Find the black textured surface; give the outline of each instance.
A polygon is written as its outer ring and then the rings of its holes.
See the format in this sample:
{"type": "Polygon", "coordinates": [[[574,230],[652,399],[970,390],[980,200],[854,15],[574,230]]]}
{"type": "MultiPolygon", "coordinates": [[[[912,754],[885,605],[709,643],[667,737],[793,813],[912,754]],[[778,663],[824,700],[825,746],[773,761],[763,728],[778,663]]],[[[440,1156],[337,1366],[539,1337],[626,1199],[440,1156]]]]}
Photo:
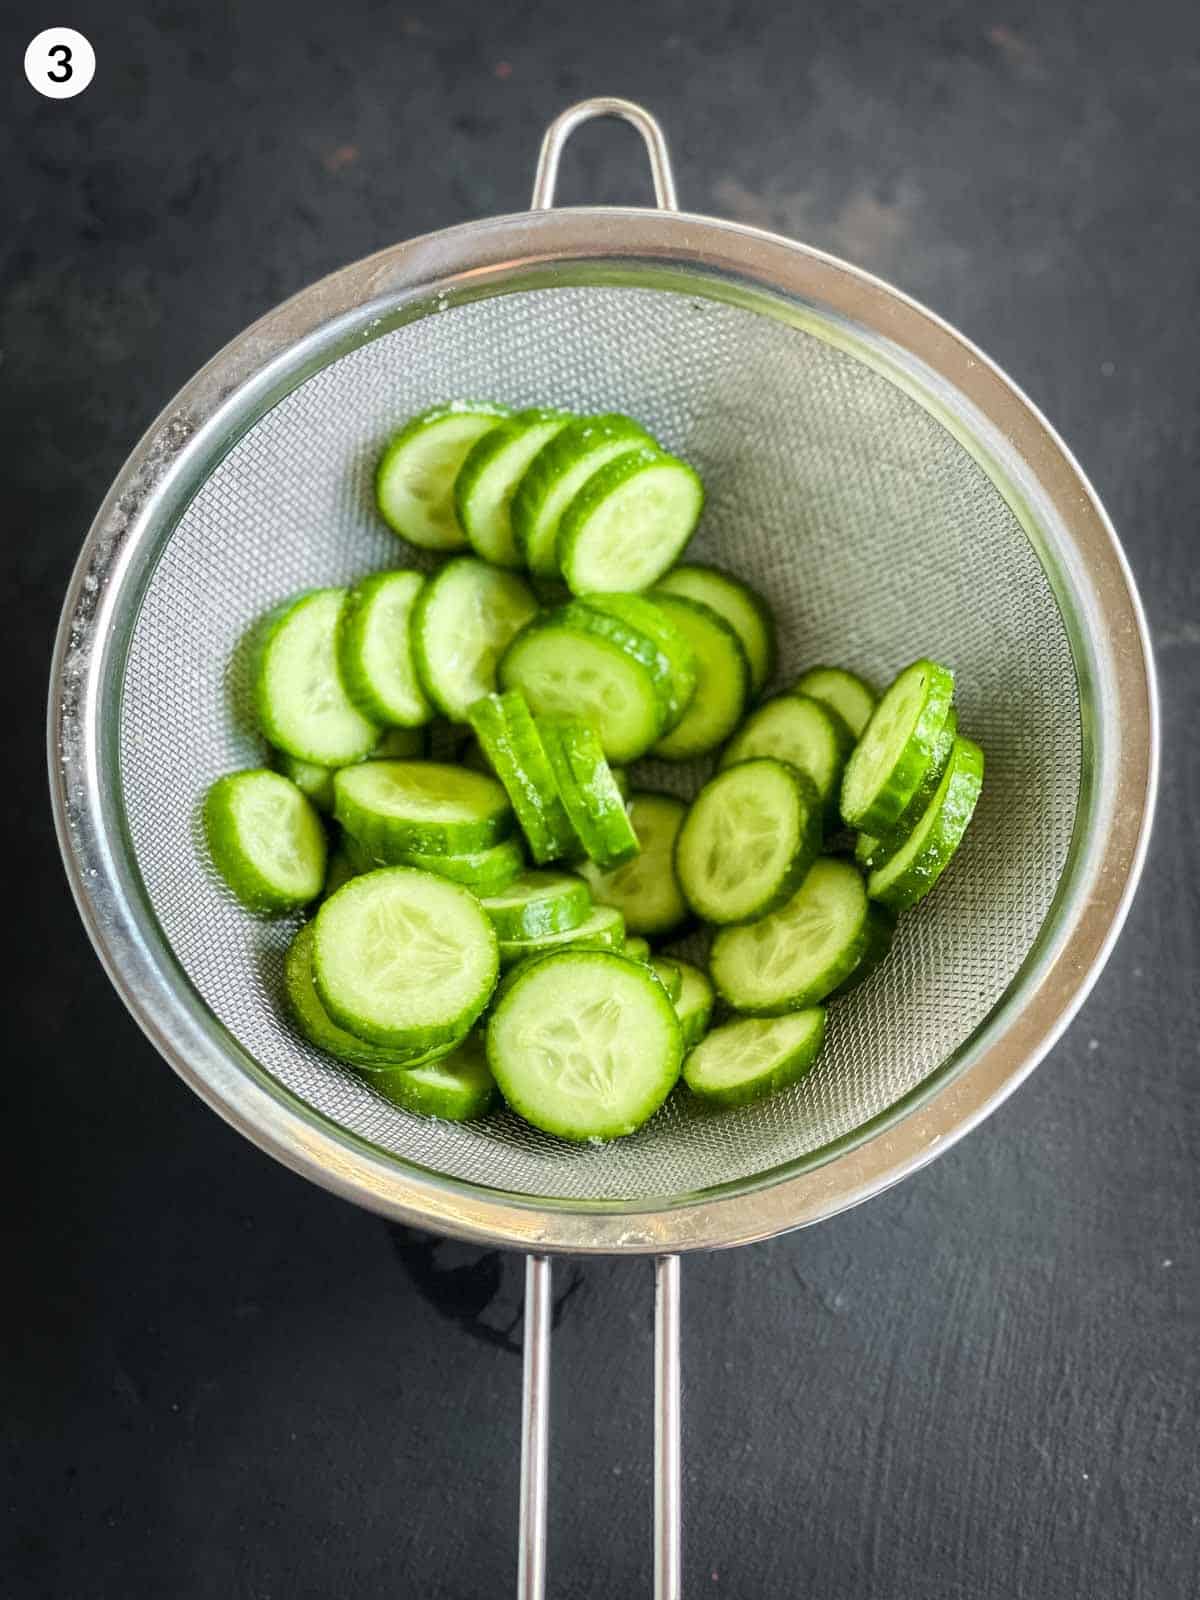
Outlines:
{"type": "MultiPolygon", "coordinates": [[[[60,594],[91,514],[136,435],[208,354],[270,305],[329,269],[403,236],[526,203],[539,131],[561,105],[588,92],[620,92],[650,103],[668,126],[684,204],[798,234],[892,278],[974,336],[1042,404],[1097,480],[1142,584],[1159,650],[1165,721],[1164,793],[1147,877],[1111,966],[1070,1034],[1012,1103],[934,1166],[862,1210],[774,1244],[684,1264],[689,1592],[770,1600],[1185,1598],[1200,1589],[1200,1168],[1198,930],[1200,388],[1196,328],[1200,313],[1200,37],[1195,6],[900,3],[558,5],[171,3],[5,12],[0,342],[10,756],[3,794],[8,884],[4,1426],[2,1593],[15,1599],[153,1596],[193,1600],[492,1596],[513,1586],[519,1381],[518,1263],[407,1237],[303,1184],[226,1130],[162,1065],[111,993],[70,906],[49,826],[40,746],[43,683],[60,594]],[[100,61],[94,85],[77,100],[42,101],[24,84],[19,60],[32,33],[59,21],[88,32],[100,61]]],[[[650,1267],[636,1262],[561,1268],[552,1480],[551,1593],[577,1599],[649,1593],[650,1267]]],[[[566,197],[618,200],[648,193],[630,133],[597,127],[571,149],[566,197]]]]}

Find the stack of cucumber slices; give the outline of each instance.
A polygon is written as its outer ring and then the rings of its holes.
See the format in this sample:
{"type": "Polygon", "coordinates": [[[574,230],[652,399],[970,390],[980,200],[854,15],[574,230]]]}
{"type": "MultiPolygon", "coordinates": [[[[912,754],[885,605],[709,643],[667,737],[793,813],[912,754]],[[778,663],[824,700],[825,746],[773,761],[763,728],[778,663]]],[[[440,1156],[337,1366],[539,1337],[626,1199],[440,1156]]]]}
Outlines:
{"type": "Polygon", "coordinates": [[[676,562],[699,520],[705,493],[697,475],[630,418],[458,402],[417,416],[387,445],[375,479],[379,511],[398,535],[449,557],[431,574],[406,568],[292,597],[254,630],[254,697],[272,764],[219,778],[204,801],[212,861],[246,909],[271,916],[318,906],[294,937],[285,965],[285,1002],[298,1032],[404,1110],[461,1121],[485,1115],[499,1099],[542,1131],[581,1141],[630,1134],[656,1112],[682,1079],[696,1098],[739,1105],[792,1084],[813,1066],[825,1036],[826,1002],[864,980],[888,953],[899,913],[929,894],[961,843],[982,786],[983,752],[958,732],[950,670],[925,658],[904,669],[881,697],[841,667],[813,666],[786,693],[759,699],[777,669],[774,622],[765,600],[728,571],[676,562]],[[628,766],[644,757],[708,765],[691,803],[640,785],[628,766]],[[652,947],[700,925],[712,930],[707,967],[652,947]]]}

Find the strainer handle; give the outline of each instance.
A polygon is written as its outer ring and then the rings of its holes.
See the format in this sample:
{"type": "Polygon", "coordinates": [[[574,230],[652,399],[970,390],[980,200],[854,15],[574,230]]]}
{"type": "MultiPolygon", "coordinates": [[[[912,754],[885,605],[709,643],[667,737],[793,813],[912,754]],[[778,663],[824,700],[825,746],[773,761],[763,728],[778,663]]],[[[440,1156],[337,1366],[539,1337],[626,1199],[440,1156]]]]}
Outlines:
{"type": "MultiPolygon", "coordinates": [[[[549,1362],[552,1315],[551,1264],[548,1257],[527,1257],[524,1329],[524,1372],[518,1600],[544,1600],[548,1466],[549,1362]]],[[[655,1501],[654,1600],[682,1600],[681,1471],[680,1262],[676,1255],[656,1260],[655,1331],[655,1501]]]]}
{"type": "Polygon", "coordinates": [[[631,124],[640,134],[646,147],[658,209],[678,211],[678,202],[668,146],[660,124],[647,110],[633,102],[618,97],[595,97],[578,103],[564,110],[547,128],[540,151],[532,197],[532,210],[553,208],[561,155],[568,139],[577,127],[590,120],[607,117],[622,119],[631,124]]]}

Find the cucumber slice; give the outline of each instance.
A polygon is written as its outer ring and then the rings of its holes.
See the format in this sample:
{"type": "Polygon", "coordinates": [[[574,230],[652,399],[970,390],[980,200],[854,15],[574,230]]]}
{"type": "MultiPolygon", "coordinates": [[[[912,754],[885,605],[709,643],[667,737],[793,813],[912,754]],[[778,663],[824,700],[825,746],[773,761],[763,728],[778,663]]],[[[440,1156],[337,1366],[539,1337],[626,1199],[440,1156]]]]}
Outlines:
{"type": "Polygon", "coordinates": [[[653,956],[648,963],[650,969],[662,984],[673,1004],[678,1000],[682,990],[683,976],[680,964],[666,957],[653,956]]]}
{"type": "Polygon", "coordinates": [[[961,843],[981,792],[984,773],[983,749],[967,738],[957,737],[943,778],[925,813],[906,842],[885,865],[872,871],[866,886],[871,897],[897,912],[914,906],[930,892],[950,862],[961,843]]]}
{"type": "Polygon", "coordinates": [[[486,1006],[498,976],[498,946],[489,920],[471,891],[432,874],[395,867],[370,872],[347,883],[322,905],[315,918],[313,966],[317,994],[334,1021],[369,1042],[400,1049],[427,1049],[461,1038],[486,1006]]]}
{"type": "Polygon", "coordinates": [[[858,963],[851,973],[832,993],[830,998],[847,994],[864,982],[882,962],[890,951],[894,938],[897,921],[896,914],[880,903],[872,901],[868,907],[866,944],[858,963]]]}
{"type": "Polygon", "coordinates": [[[592,909],[591,895],[586,882],[574,873],[530,870],[519,875],[500,893],[482,897],[482,904],[501,940],[529,939],[574,930],[586,921],[592,909]]]}
{"type": "Polygon", "coordinates": [[[733,575],[719,568],[700,564],[688,564],[677,567],[658,582],[654,591],[674,594],[706,604],[733,627],[745,650],[751,673],[751,692],[757,695],[773,673],[776,659],[776,632],[774,619],[765,599],[755,590],[733,575]]]}
{"type": "Polygon", "coordinates": [[[429,721],[433,710],[419,683],[410,636],[410,618],[426,578],[414,570],[377,573],[361,581],[350,591],[340,617],[337,658],[342,682],[349,696],[364,715],[378,723],[416,727],[429,721]]]}
{"type": "Polygon", "coordinates": [[[590,725],[576,718],[538,718],[536,723],[569,821],[591,861],[604,870],[611,870],[638,853],[638,839],[626,811],[625,802],[606,761],[599,736],[590,725]]]}
{"type": "Polygon", "coordinates": [[[384,730],[369,759],[407,759],[422,758],[428,754],[429,742],[427,728],[392,727],[384,730]]]}
{"type": "Polygon", "coordinates": [[[692,911],[713,924],[734,924],[760,918],[792,897],[819,853],[822,835],[822,804],[811,780],[785,763],[767,757],[743,761],[717,774],[700,792],[689,809],[676,842],[674,862],[678,882],[692,911]]]}
{"type": "Polygon", "coordinates": [[[400,852],[394,864],[432,872],[465,886],[479,897],[501,893],[515,880],[525,867],[525,858],[516,838],[507,838],[487,849],[475,852],[448,854],[414,851],[400,852]]]}
{"type": "Polygon", "coordinates": [[[555,933],[516,939],[502,939],[499,946],[501,966],[507,968],[527,957],[553,953],[564,948],[595,948],[619,951],[623,950],[625,927],[623,917],[617,909],[595,905],[585,920],[575,927],[555,933]]]}
{"type": "Polygon", "coordinates": [[[707,976],[701,969],[689,962],[676,960],[681,976],[680,992],[674,1002],[681,1027],[685,1052],[690,1050],[707,1034],[714,1003],[714,993],[712,985],[707,976]]]}
{"type": "Polygon", "coordinates": [[[719,994],[738,1011],[754,1014],[775,1014],[809,1007],[832,992],[855,970],[866,948],[868,903],[863,879],[854,865],[839,858],[819,857],[791,900],[757,922],[719,930],[711,946],[710,971],[719,994]]]}
{"type": "Polygon", "coordinates": [[[950,713],[954,687],[953,672],[931,660],[922,658],[900,673],[883,696],[846,766],[841,792],[841,815],[848,825],[878,836],[885,836],[896,824],[913,798],[935,758],[938,741],[950,713]]]}
{"type": "Polygon", "coordinates": [[[754,1102],[798,1081],[810,1070],[824,1042],[825,1010],[816,1005],[790,1015],[767,1019],[747,1019],[729,1022],[711,1031],[687,1056],[682,1074],[693,1094],[717,1105],[736,1106],[754,1102]]]}
{"type": "Polygon", "coordinates": [[[635,591],[647,588],[668,569],[693,533],[704,505],[704,487],[696,471],[679,459],[647,448],[623,454],[593,473],[561,515],[555,545],[557,565],[573,593],[635,591]]]}
{"type": "Polygon", "coordinates": [[[677,726],[654,746],[654,754],[665,759],[684,760],[708,752],[724,742],[739,723],[750,693],[751,679],[748,659],[735,629],[705,603],[656,590],[655,602],[690,644],[696,657],[696,686],[692,700],[677,726]]]}
{"type": "Polygon", "coordinates": [[[526,566],[538,577],[554,577],[558,575],[556,544],[560,520],[577,493],[604,464],[632,450],[658,449],[645,429],[628,417],[615,413],[578,418],[541,448],[523,475],[511,502],[511,520],[516,543],[526,566]]]}
{"type": "Polygon", "coordinates": [[[513,642],[500,662],[499,677],[503,689],[520,689],[535,716],[562,715],[583,717],[597,729],[607,760],[628,763],[647,751],[661,732],[662,714],[652,671],[644,662],[592,629],[580,616],[586,608],[571,605],[533,621],[513,642]]]}
{"type": "Polygon", "coordinates": [[[364,1074],[365,1080],[377,1093],[407,1111],[448,1121],[461,1122],[481,1117],[491,1110],[499,1098],[497,1087],[488,1066],[482,1033],[476,1030],[446,1053],[422,1065],[376,1069],[364,1074]]]}
{"type": "Polygon", "coordinates": [[[504,693],[486,696],[471,706],[467,714],[488,770],[493,771],[505,788],[535,861],[540,864],[567,855],[576,841],[542,740],[523,695],[515,689],[504,693]]]}
{"type": "Polygon", "coordinates": [[[326,838],[318,814],[306,796],[283,775],[264,769],[252,769],[224,776],[209,788],[204,802],[203,817],[210,854],[217,869],[238,900],[250,910],[268,914],[292,910],[315,898],[321,891],[326,869],[326,838]]]}
{"type": "Polygon", "coordinates": [[[285,604],[268,620],[262,631],[255,680],[255,700],[260,727],[270,743],[285,753],[311,763],[335,767],[361,760],[369,755],[379,736],[379,726],[364,716],[347,695],[340,678],[337,657],[337,636],[347,591],[338,587],[310,591],[285,604]]]}
{"type": "Polygon", "coordinates": [[[822,703],[840,716],[856,739],[860,738],[877,704],[877,696],[873,688],[862,678],[846,669],[817,665],[804,673],[793,687],[792,693],[806,695],[822,703]]]}
{"type": "Polygon", "coordinates": [[[676,839],[687,809],[685,803],[673,796],[650,792],[635,792],[628,803],[628,815],[640,847],[638,855],[612,871],[604,871],[590,862],[580,866],[596,904],[615,907],[622,912],[627,930],[640,935],[662,936],[675,930],[687,920],[688,909],[676,878],[673,862],[676,839]]]}
{"type": "Polygon", "coordinates": [[[494,568],[472,556],[454,559],[427,583],[415,607],[412,625],[413,647],[420,679],[431,701],[444,715],[457,722],[465,721],[469,706],[496,689],[496,665],[512,640],[537,613],[538,606],[527,584],[517,575],[494,568]]]}
{"type": "Polygon", "coordinates": [[[325,877],[322,892],[322,898],[328,898],[333,894],[346,882],[372,868],[364,867],[348,846],[348,836],[343,833],[334,849],[328,853],[325,877]]]}
{"type": "Polygon", "coordinates": [[[957,714],[952,708],[935,746],[934,757],[916,792],[893,829],[882,839],[867,833],[859,833],[854,852],[856,861],[865,870],[881,867],[904,845],[924,815],[940,784],[953,751],[957,735],[957,714]]]}
{"type": "Polygon", "coordinates": [[[460,549],[468,542],[455,512],[454,483],[474,443],[508,413],[505,407],[458,401],[449,405],[431,408],[411,420],[389,443],[376,470],[375,489],[379,511],[392,530],[419,547],[438,550],[460,549]]]}
{"type": "Polygon", "coordinates": [[[633,594],[585,594],[572,615],[580,620],[581,625],[621,646],[647,666],[654,681],[662,713],[662,732],[666,733],[678,724],[695,691],[697,666],[694,651],[678,629],[649,597],[633,594]],[[584,612],[589,612],[602,620],[584,620],[584,612]]]}
{"type": "Polygon", "coordinates": [[[647,940],[637,935],[626,938],[623,952],[627,958],[649,963],[652,956],[651,946],[647,940]]]}
{"type": "Polygon", "coordinates": [[[574,420],[570,412],[531,408],[517,413],[492,428],[474,443],[455,480],[454,497],[459,522],[476,553],[495,565],[517,569],[524,564],[512,530],[511,503],[521,477],[539,450],[574,420]]]}
{"type": "Polygon", "coordinates": [[[487,1029],[488,1063],[508,1103],[538,1129],[573,1140],[608,1139],[634,1132],[662,1105],[679,1077],[683,1038],[674,1008],[658,979],[643,965],[608,952],[572,950],[537,961],[516,976],[491,1013],[487,1029]]]}
{"type": "Polygon", "coordinates": [[[378,761],[340,770],[335,780],[335,815],[344,828],[378,861],[393,861],[404,851],[418,851],[441,855],[464,855],[486,850],[512,833],[513,815],[503,788],[492,778],[447,764],[427,762],[378,761]]]}
{"type": "Polygon", "coordinates": [[[273,752],[274,762],[278,772],[296,786],[318,810],[328,815],[333,811],[333,781],[335,768],[301,760],[282,751],[273,752]]]}
{"type": "Polygon", "coordinates": [[[297,1028],[308,1042],[349,1065],[365,1069],[408,1068],[421,1058],[410,1052],[400,1052],[369,1043],[336,1024],[329,1015],[316,992],[313,975],[314,924],[309,922],[298,931],[285,957],[284,972],[285,996],[297,1028]]]}
{"type": "Polygon", "coordinates": [[[768,756],[787,763],[808,777],[815,787],[830,822],[835,820],[839,786],[848,755],[853,747],[853,738],[838,715],[808,696],[786,694],[773,699],[750,716],[721,754],[722,768],[753,758],[768,756]]]}

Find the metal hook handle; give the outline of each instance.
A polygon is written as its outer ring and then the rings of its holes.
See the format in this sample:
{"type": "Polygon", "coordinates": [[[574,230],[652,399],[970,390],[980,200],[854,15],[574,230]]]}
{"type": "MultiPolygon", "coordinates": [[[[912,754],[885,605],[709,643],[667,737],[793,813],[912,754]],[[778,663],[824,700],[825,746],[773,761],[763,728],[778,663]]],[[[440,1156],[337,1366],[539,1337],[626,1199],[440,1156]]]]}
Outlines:
{"type": "Polygon", "coordinates": [[[633,102],[618,97],[596,97],[578,103],[564,110],[547,128],[540,151],[532,197],[532,210],[553,208],[561,155],[568,139],[575,129],[589,120],[606,117],[618,118],[631,124],[640,133],[647,150],[657,207],[671,212],[679,209],[669,151],[661,126],[647,110],[633,102]]]}

